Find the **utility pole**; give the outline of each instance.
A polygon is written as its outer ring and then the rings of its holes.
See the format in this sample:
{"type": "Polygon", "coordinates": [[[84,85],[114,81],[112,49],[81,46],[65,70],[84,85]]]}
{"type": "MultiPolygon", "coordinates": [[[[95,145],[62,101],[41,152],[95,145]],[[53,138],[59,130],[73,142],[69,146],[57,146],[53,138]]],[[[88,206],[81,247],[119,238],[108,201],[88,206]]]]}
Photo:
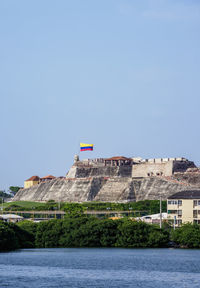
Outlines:
{"type": "Polygon", "coordinates": [[[160,230],[162,227],[162,198],[160,195],[160,230]]]}
{"type": "Polygon", "coordinates": [[[176,216],[174,216],[174,222],[173,227],[175,231],[176,225],[176,216]]]}

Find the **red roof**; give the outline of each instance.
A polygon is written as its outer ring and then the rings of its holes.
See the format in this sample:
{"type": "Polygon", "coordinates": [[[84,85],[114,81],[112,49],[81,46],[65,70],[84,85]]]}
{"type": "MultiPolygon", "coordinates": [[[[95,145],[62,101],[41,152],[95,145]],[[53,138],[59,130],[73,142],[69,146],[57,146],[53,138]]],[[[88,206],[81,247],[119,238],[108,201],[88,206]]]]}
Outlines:
{"type": "Polygon", "coordinates": [[[107,160],[130,160],[128,161],[132,160],[131,161],[133,160],[131,158],[127,158],[123,156],[115,156],[115,157],[104,159],[107,160]]]}
{"type": "Polygon", "coordinates": [[[41,179],[37,176],[32,176],[32,177],[24,181],[39,181],[41,179]]]}
{"type": "Polygon", "coordinates": [[[48,175],[46,176],[45,176],[39,179],[55,179],[56,177],[52,175],[48,175]]]}

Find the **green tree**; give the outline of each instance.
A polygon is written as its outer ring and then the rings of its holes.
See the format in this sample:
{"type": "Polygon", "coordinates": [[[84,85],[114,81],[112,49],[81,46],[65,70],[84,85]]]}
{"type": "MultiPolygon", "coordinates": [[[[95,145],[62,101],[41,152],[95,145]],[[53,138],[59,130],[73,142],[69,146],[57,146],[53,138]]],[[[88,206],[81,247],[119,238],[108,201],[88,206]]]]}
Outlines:
{"type": "Polygon", "coordinates": [[[118,229],[118,237],[116,242],[116,246],[121,247],[147,247],[147,243],[148,239],[147,237],[150,229],[150,225],[146,224],[143,222],[138,222],[127,219],[123,219],[119,224],[118,229]]]}
{"type": "Polygon", "coordinates": [[[19,248],[19,243],[16,235],[14,231],[10,225],[1,221],[0,222],[0,251],[4,251],[13,250],[19,248]]]}
{"type": "Polygon", "coordinates": [[[86,209],[87,208],[82,205],[83,204],[76,203],[66,203],[63,208],[67,215],[67,217],[78,217],[82,215],[83,215],[83,214],[86,209]]]}
{"type": "Polygon", "coordinates": [[[167,247],[169,243],[169,232],[167,230],[161,229],[157,226],[152,226],[152,228],[148,236],[148,240],[147,245],[149,247],[155,248],[160,247],[167,247]]]}
{"type": "Polygon", "coordinates": [[[27,231],[23,229],[12,223],[6,223],[2,221],[0,221],[0,251],[7,251],[16,249],[21,248],[30,248],[34,247],[32,235],[27,231]]]}
{"type": "Polygon", "coordinates": [[[173,240],[176,244],[182,246],[180,247],[195,248],[200,248],[200,226],[197,224],[192,224],[188,223],[183,225],[179,228],[172,232],[172,242],[173,240]]]}
{"type": "Polygon", "coordinates": [[[22,188],[18,186],[10,186],[9,188],[10,192],[14,195],[22,188]]]}
{"type": "Polygon", "coordinates": [[[37,226],[37,228],[35,238],[35,243],[37,247],[49,248],[58,247],[59,247],[59,240],[62,233],[62,229],[61,231],[62,225],[61,220],[49,220],[51,221],[40,222],[37,226]]]}

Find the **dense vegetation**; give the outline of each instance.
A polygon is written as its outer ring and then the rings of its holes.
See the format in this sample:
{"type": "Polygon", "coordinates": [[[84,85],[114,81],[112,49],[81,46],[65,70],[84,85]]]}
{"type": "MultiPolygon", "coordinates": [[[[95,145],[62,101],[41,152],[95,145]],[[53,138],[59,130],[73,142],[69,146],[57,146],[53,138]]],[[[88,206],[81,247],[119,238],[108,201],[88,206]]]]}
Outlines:
{"type": "MultiPolygon", "coordinates": [[[[77,203],[68,203],[60,202],[62,203],[57,203],[51,200],[46,203],[35,202],[23,201],[18,201],[9,203],[5,203],[4,207],[6,211],[10,210],[21,211],[35,210],[39,211],[44,210],[56,210],[60,209],[65,211],[69,214],[74,214],[74,212],[79,211],[81,212],[93,210],[98,211],[108,210],[113,211],[129,211],[129,213],[135,216],[141,215],[154,214],[159,213],[160,209],[160,204],[159,200],[147,200],[135,202],[127,203],[113,203],[91,202],[86,202],[81,204],[77,203]],[[139,211],[141,212],[134,212],[139,211]]],[[[162,209],[165,213],[167,209],[166,201],[162,201],[162,209]]]]}
{"type": "Polygon", "coordinates": [[[167,247],[169,240],[169,232],[154,225],[149,225],[145,223],[133,221],[126,218],[114,221],[110,219],[100,219],[93,217],[79,216],[77,217],[68,217],[63,220],[52,220],[36,224],[26,221],[19,224],[21,228],[30,233],[35,239],[34,245],[41,248],[58,247],[167,247]]]}
{"type": "Polygon", "coordinates": [[[172,232],[172,241],[174,241],[178,246],[188,248],[200,248],[200,225],[196,224],[188,224],[190,223],[182,225],[180,228],[179,228],[172,232]]]}
{"type": "Polygon", "coordinates": [[[175,230],[175,231],[166,224],[161,230],[158,225],[152,225],[141,222],[132,221],[128,218],[118,219],[120,220],[100,219],[93,217],[81,216],[77,215],[72,217],[68,217],[62,220],[53,220],[36,223],[28,221],[19,222],[17,225],[0,221],[0,251],[5,251],[22,248],[34,248],[75,247],[125,247],[127,248],[166,247],[170,246],[188,248],[200,248],[200,226],[196,224],[187,224],[175,230]]]}
{"type": "Polygon", "coordinates": [[[0,221],[0,251],[7,251],[22,248],[29,248],[34,247],[34,235],[16,225],[12,223],[7,223],[0,221]]]}

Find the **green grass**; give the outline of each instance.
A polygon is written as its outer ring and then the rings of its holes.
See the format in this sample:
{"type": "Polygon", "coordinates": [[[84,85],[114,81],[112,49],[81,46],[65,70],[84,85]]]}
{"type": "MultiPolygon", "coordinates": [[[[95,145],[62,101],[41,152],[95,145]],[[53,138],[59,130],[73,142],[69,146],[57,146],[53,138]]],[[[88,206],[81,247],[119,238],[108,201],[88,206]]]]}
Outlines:
{"type": "Polygon", "coordinates": [[[31,209],[33,207],[44,206],[47,204],[45,203],[38,202],[28,201],[12,201],[14,202],[9,202],[8,204],[8,202],[3,204],[4,208],[10,207],[11,206],[16,205],[20,207],[29,208],[31,209]]]}

